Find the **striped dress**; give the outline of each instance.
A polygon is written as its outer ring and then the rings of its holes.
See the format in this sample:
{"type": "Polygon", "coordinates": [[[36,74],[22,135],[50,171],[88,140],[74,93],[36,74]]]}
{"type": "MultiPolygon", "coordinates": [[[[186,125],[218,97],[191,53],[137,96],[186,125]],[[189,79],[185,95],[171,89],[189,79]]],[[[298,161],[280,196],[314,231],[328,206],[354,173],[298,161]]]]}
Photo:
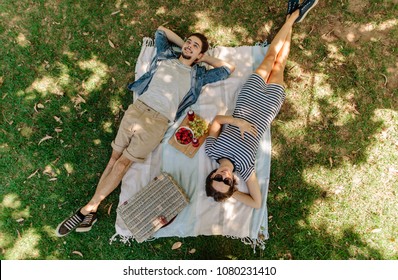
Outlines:
{"type": "Polygon", "coordinates": [[[231,125],[226,125],[220,134],[218,138],[209,136],[206,140],[205,149],[207,155],[218,162],[222,158],[229,159],[234,165],[235,169],[240,175],[244,181],[247,181],[253,172],[255,167],[255,161],[256,155],[260,141],[264,133],[278,113],[284,101],[285,95],[283,86],[276,84],[266,84],[259,74],[253,73],[243,86],[239,94],[235,109],[233,113],[233,117],[243,119],[257,126],[257,137],[245,132],[244,139],[242,139],[240,131],[238,127],[231,125]]]}

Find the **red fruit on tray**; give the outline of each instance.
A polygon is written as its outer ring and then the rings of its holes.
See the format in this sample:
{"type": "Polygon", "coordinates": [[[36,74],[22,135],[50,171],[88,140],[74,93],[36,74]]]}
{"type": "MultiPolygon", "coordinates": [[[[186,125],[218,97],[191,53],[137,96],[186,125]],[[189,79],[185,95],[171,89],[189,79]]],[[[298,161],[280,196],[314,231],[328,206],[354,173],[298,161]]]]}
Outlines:
{"type": "Polygon", "coordinates": [[[181,127],[176,131],[175,136],[175,138],[177,142],[183,145],[186,145],[192,142],[193,137],[193,133],[191,129],[186,127],[181,127]]]}

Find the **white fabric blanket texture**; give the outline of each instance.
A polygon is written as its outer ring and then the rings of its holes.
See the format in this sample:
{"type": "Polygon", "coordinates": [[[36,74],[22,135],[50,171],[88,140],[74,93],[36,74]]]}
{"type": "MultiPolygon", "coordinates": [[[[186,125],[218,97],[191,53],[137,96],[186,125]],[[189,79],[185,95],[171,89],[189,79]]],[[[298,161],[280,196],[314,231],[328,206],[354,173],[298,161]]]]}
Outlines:
{"type": "MultiPolygon", "coordinates": [[[[244,205],[232,198],[223,203],[216,202],[205,194],[205,180],[208,174],[217,167],[217,163],[205,154],[204,145],[202,145],[197,153],[193,158],[189,158],[167,143],[185,116],[184,114],[178,121],[172,124],[166,133],[161,144],[150,155],[144,163],[134,163],[123,178],[119,201],[119,205],[131,197],[162,171],[167,172],[172,175],[175,179],[185,190],[190,199],[190,203],[176,218],[170,225],[157,231],[154,238],[165,237],[191,237],[203,235],[220,235],[235,238],[239,238],[244,242],[260,248],[264,245],[263,241],[268,239],[268,227],[267,198],[270,169],[271,149],[270,130],[266,132],[261,142],[256,161],[256,171],[263,196],[263,204],[261,209],[253,209],[244,205]]],[[[208,54],[235,64],[237,69],[228,79],[205,86],[196,104],[191,107],[194,111],[209,122],[218,114],[232,114],[236,99],[241,87],[248,77],[262,60],[268,48],[257,44],[256,46],[228,47],[216,47],[209,50],[208,54]]],[[[136,79],[146,72],[155,53],[152,39],[144,38],[142,48],[136,64],[136,79]]],[[[117,216],[115,228],[116,232],[111,241],[119,237],[122,242],[130,242],[133,238],[121,218],[117,216]]],[[[237,188],[247,192],[247,187],[238,175],[239,183],[237,188]]]]}

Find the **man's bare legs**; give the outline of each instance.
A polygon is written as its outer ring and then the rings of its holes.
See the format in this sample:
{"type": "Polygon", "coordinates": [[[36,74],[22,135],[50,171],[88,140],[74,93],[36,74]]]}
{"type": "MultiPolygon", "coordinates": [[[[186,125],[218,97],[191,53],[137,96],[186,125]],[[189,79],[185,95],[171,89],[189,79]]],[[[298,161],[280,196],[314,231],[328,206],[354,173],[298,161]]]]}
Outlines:
{"type": "Polygon", "coordinates": [[[94,195],[91,199],[86,205],[82,207],[80,211],[83,215],[87,215],[91,212],[96,212],[98,207],[103,200],[114,190],[115,190],[120,183],[123,177],[133,162],[124,156],[120,153],[113,150],[111,158],[108,163],[100,179],[98,184],[94,195]]]}
{"type": "Polygon", "coordinates": [[[299,15],[299,11],[297,10],[289,16],[284,24],[270,44],[268,51],[264,58],[262,62],[255,71],[255,73],[259,74],[266,82],[270,80],[269,79],[279,55],[285,44],[286,40],[289,40],[289,49],[290,47],[290,40],[292,27],[295,21],[299,15]]]}

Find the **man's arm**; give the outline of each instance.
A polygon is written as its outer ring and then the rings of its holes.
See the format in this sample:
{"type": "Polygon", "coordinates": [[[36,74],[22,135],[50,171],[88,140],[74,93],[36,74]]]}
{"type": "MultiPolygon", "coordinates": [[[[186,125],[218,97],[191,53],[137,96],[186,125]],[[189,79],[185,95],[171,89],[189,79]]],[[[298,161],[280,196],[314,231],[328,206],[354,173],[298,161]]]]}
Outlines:
{"type": "Polygon", "coordinates": [[[256,209],[260,208],[262,204],[262,199],[260,187],[255,173],[254,171],[252,174],[246,182],[249,192],[249,194],[238,191],[235,191],[232,196],[233,197],[239,201],[247,205],[256,209]]]}
{"type": "Polygon", "coordinates": [[[228,68],[229,69],[231,74],[234,72],[235,68],[235,66],[227,62],[217,58],[204,54],[197,62],[197,63],[204,62],[214,67],[214,68],[218,68],[223,66],[228,68]]]}
{"type": "Polygon", "coordinates": [[[168,40],[172,43],[176,44],[177,46],[182,47],[184,43],[184,40],[179,36],[175,33],[169,29],[163,26],[159,26],[158,29],[164,31],[168,40]]]}
{"type": "Polygon", "coordinates": [[[257,132],[257,131],[256,127],[245,120],[237,118],[235,118],[232,116],[221,115],[217,115],[214,119],[209,129],[209,136],[211,136],[217,138],[219,135],[221,131],[222,125],[226,124],[230,124],[235,126],[239,128],[241,132],[242,139],[244,139],[244,133],[246,132],[256,136],[257,132]]]}

